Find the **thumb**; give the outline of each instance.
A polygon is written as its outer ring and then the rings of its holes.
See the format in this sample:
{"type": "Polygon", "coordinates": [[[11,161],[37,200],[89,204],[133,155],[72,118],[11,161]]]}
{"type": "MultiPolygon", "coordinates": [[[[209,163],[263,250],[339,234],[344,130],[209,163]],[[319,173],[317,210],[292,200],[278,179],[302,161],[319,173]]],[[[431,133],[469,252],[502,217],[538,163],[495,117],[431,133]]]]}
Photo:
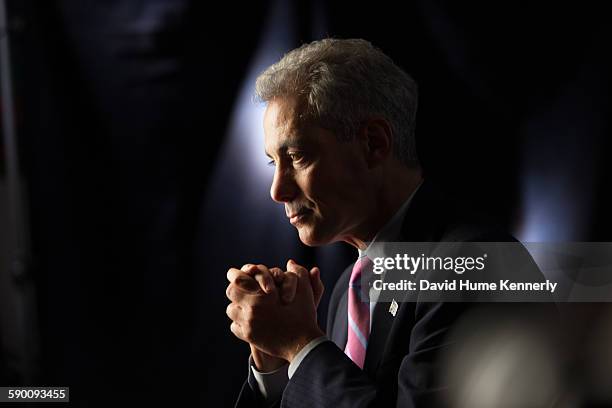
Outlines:
{"type": "Polygon", "coordinates": [[[299,281],[302,282],[303,280],[307,280],[309,273],[308,275],[308,270],[291,259],[289,259],[287,263],[287,271],[289,271],[295,273],[298,277],[299,281]]]}
{"type": "Polygon", "coordinates": [[[297,291],[300,292],[303,290],[305,290],[311,294],[312,294],[312,289],[309,276],[309,272],[308,270],[291,259],[287,263],[287,271],[294,273],[297,277],[297,291]]]}
{"type": "Polygon", "coordinates": [[[320,275],[320,271],[318,267],[314,267],[310,270],[309,275],[310,281],[313,292],[314,301],[317,308],[324,292],[324,286],[321,279],[320,275]]]}

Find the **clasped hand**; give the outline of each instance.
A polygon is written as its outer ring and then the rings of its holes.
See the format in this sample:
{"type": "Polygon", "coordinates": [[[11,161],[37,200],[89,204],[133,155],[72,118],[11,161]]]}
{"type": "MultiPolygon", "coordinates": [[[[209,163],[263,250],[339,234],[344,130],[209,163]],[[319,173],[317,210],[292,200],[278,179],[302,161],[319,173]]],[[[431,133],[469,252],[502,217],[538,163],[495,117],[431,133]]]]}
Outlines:
{"type": "Polygon", "coordinates": [[[287,362],[291,362],[297,353],[313,339],[324,335],[317,323],[316,310],[324,289],[318,268],[313,268],[309,271],[290,259],[287,264],[287,271],[283,272],[280,268],[268,268],[264,265],[245,264],[241,269],[229,268],[227,278],[230,283],[225,293],[231,302],[225,311],[232,322],[230,328],[233,334],[242,340],[250,344],[253,358],[257,367],[266,371],[274,369],[287,362]]]}

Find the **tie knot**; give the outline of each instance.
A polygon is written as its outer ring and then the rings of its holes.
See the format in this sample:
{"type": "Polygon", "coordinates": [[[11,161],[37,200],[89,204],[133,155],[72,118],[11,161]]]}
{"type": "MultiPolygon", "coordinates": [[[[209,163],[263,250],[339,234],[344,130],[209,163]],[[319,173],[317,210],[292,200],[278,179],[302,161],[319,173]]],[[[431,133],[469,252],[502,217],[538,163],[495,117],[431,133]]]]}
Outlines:
{"type": "Polygon", "coordinates": [[[358,259],[354,265],[351,274],[349,283],[351,284],[360,283],[358,282],[366,271],[371,269],[372,265],[372,261],[366,256],[363,256],[358,259]]]}

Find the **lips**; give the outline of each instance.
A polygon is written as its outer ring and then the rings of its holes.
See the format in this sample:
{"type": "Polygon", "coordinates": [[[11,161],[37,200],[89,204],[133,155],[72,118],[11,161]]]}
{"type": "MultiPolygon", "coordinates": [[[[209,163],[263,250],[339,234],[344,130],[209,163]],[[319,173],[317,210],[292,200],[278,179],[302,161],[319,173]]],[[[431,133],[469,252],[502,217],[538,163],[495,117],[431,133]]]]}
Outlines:
{"type": "Polygon", "coordinates": [[[288,215],[289,220],[292,225],[294,225],[297,223],[301,222],[307,216],[311,213],[312,213],[312,210],[304,209],[292,214],[288,215]]]}

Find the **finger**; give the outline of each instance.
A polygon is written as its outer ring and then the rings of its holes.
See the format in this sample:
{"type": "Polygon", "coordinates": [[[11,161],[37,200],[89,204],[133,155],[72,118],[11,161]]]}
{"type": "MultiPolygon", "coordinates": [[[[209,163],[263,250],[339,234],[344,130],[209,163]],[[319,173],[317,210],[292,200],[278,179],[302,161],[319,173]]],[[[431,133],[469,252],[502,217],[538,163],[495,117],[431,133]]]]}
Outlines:
{"type": "Polygon", "coordinates": [[[266,266],[261,264],[256,266],[257,271],[254,275],[254,277],[261,287],[266,293],[270,293],[276,290],[276,286],[272,275],[266,266]]]}
{"type": "Polygon", "coordinates": [[[226,310],[226,314],[232,321],[237,322],[239,321],[240,317],[241,307],[234,303],[230,303],[227,307],[226,310]]]}
{"type": "Polygon", "coordinates": [[[284,279],[284,274],[283,270],[277,267],[274,267],[269,269],[269,270],[276,285],[279,286],[281,285],[284,279]]]}
{"type": "Polygon", "coordinates": [[[254,293],[261,292],[262,290],[258,281],[254,278],[245,274],[238,276],[235,281],[234,284],[241,288],[243,291],[254,293]]]}
{"type": "Polygon", "coordinates": [[[260,273],[260,270],[267,270],[267,267],[264,265],[257,265],[249,263],[242,266],[241,271],[245,273],[247,275],[253,277],[257,274],[260,273]]]}
{"type": "Polygon", "coordinates": [[[249,263],[248,263],[244,265],[241,268],[242,271],[246,272],[252,267],[256,265],[249,263]]]}
{"type": "Polygon", "coordinates": [[[291,303],[294,299],[297,288],[298,282],[298,276],[293,272],[284,273],[284,277],[283,281],[281,285],[281,297],[284,303],[291,303]]]}
{"type": "Polygon", "coordinates": [[[246,341],[245,339],[241,328],[240,325],[235,322],[232,322],[230,326],[230,329],[233,334],[238,338],[244,341],[246,341]]]}
{"type": "Polygon", "coordinates": [[[245,271],[235,268],[230,268],[227,273],[226,277],[229,282],[234,283],[239,277],[250,278],[250,277],[245,271]]]}
{"type": "Polygon", "coordinates": [[[312,302],[314,307],[314,300],[313,291],[310,280],[309,273],[307,269],[299,265],[292,260],[289,260],[287,264],[288,269],[288,273],[293,273],[297,275],[298,282],[295,297],[307,296],[303,300],[307,300],[309,297],[312,302]]]}
{"type": "Polygon", "coordinates": [[[234,284],[232,283],[228,285],[226,289],[226,296],[229,300],[234,301],[232,300],[235,296],[234,291],[235,291],[234,284]]]}
{"type": "MultiPolygon", "coordinates": [[[[227,277],[228,281],[237,284],[246,290],[256,292],[261,288],[264,292],[269,293],[267,289],[270,285],[271,278],[268,278],[262,275],[261,267],[251,264],[246,264],[239,270],[235,268],[231,268],[228,270],[227,277]]],[[[266,270],[265,265],[260,265],[266,270]]]]}
{"type": "Polygon", "coordinates": [[[256,280],[243,271],[235,268],[230,268],[227,273],[226,276],[229,282],[238,285],[242,288],[247,291],[255,292],[259,290],[259,286],[256,280]]]}
{"type": "Polygon", "coordinates": [[[320,275],[320,271],[318,267],[313,267],[310,271],[309,275],[311,284],[313,291],[313,295],[315,302],[315,306],[316,304],[317,308],[324,292],[324,286],[321,279],[320,275]]]}
{"type": "MultiPolygon", "coordinates": [[[[226,293],[226,297],[233,302],[239,303],[243,300],[246,295],[253,294],[252,290],[245,289],[243,285],[235,283],[233,283],[227,286],[226,293]]],[[[260,287],[255,283],[258,289],[260,287]]]]}
{"type": "Polygon", "coordinates": [[[257,265],[253,264],[246,264],[240,269],[248,275],[251,276],[253,276],[259,272],[259,269],[257,265]]]}
{"type": "Polygon", "coordinates": [[[309,278],[308,277],[308,270],[291,259],[287,262],[287,271],[289,271],[293,272],[297,274],[298,278],[303,279],[309,278]]]}

